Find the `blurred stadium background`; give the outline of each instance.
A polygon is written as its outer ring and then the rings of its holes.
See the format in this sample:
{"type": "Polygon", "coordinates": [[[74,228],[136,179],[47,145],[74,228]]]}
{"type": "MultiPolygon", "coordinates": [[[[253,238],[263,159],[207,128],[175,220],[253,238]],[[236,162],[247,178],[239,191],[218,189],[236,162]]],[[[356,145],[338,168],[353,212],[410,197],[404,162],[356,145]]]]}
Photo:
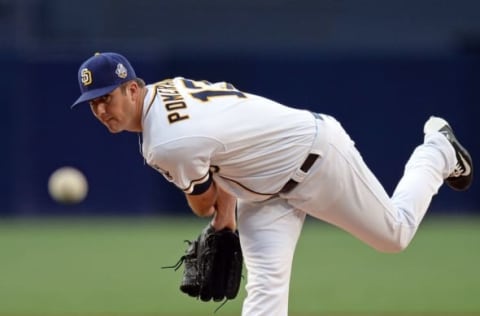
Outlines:
{"type": "MultiPolygon", "coordinates": [[[[182,252],[182,240],[194,237],[204,224],[203,220],[192,218],[182,194],[142,162],[136,134],[111,135],[94,120],[87,107],[69,108],[78,95],[77,70],[81,62],[97,51],[117,51],[129,57],[138,75],[151,82],[176,75],[212,81],[229,81],[241,90],[263,95],[286,104],[334,115],[345,125],[365,158],[388,192],[392,191],[413,148],[422,140],[423,122],[432,114],[446,117],[475,159],[480,156],[480,141],[477,127],[480,109],[480,2],[473,0],[442,1],[438,0],[323,0],[262,0],[250,1],[186,0],[166,1],[136,0],[0,0],[0,99],[4,140],[0,168],[0,315],[208,315],[216,306],[200,304],[176,292],[180,274],[158,268],[174,262],[182,252]],[[91,188],[84,203],[67,207],[55,204],[47,193],[47,178],[56,168],[66,165],[78,167],[86,174],[91,188]]],[[[399,315],[480,315],[480,277],[478,271],[480,188],[475,182],[470,191],[459,194],[443,187],[432,204],[424,225],[411,247],[404,254],[388,256],[375,253],[347,235],[321,223],[309,223],[301,239],[295,263],[291,305],[292,315],[343,315],[348,312],[366,315],[395,312],[399,315]]],[[[241,300],[228,303],[220,313],[238,315],[241,300]]]]}

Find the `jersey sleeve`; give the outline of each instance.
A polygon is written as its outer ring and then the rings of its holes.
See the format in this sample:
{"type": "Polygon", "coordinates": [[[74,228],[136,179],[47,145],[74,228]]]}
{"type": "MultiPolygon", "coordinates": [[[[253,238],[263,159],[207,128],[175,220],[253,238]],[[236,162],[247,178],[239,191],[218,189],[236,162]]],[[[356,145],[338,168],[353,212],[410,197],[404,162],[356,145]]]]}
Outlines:
{"type": "Polygon", "coordinates": [[[170,182],[174,184],[185,193],[194,195],[203,193],[208,189],[212,181],[210,173],[210,158],[218,144],[206,138],[186,138],[155,146],[147,154],[146,160],[149,165],[158,171],[170,182]]]}

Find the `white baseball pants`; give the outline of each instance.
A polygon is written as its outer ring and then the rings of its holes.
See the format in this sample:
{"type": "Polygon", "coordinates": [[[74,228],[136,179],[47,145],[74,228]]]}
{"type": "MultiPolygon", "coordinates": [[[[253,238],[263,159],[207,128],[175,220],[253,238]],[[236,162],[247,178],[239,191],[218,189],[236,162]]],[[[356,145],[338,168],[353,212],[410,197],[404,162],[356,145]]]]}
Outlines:
{"type": "Polygon", "coordinates": [[[305,218],[307,214],[341,228],[372,247],[382,252],[400,252],[408,246],[425,214],[433,196],[437,193],[445,178],[453,171],[456,161],[454,149],[445,137],[437,132],[425,135],[424,143],[416,148],[406,165],[404,174],[397,186],[392,197],[389,197],[380,183],[366,165],[350,138],[339,123],[331,116],[323,116],[324,120],[318,120],[317,140],[311,152],[320,154],[321,158],[317,160],[307,174],[297,174],[296,179],[304,180],[293,190],[276,198],[263,202],[238,201],[238,226],[248,274],[247,287],[247,296],[243,305],[242,316],[286,316],[288,312],[289,283],[294,252],[305,218]]]}

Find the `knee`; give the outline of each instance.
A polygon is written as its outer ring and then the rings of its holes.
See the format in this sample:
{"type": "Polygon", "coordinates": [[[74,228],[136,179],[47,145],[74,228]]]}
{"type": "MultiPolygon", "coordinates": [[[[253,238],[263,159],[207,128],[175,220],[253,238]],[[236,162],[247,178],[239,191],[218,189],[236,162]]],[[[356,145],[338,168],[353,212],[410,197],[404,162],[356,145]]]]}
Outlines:
{"type": "Polygon", "coordinates": [[[392,240],[373,247],[376,249],[376,250],[383,253],[394,254],[403,252],[408,246],[410,242],[410,240],[407,241],[403,240],[392,240]]]}
{"type": "Polygon", "coordinates": [[[400,245],[395,245],[395,246],[387,248],[380,249],[379,251],[383,253],[392,254],[400,253],[404,251],[406,248],[406,246],[400,245]]]}

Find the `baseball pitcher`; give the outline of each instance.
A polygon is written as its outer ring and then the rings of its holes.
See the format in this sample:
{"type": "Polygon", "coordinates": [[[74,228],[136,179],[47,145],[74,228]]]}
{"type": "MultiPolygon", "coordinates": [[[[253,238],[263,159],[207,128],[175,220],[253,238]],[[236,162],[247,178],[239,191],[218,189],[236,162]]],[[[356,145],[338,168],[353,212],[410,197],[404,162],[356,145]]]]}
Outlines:
{"type": "MultiPolygon", "coordinates": [[[[212,284],[202,285],[217,266],[214,262],[224,262],[214,280],[230,272],[234,289],[238,278],[238,267],[243,255],[247,271],[246,297],[241,315],[287,315],[290,277],[294,252],[305,219],[308,215],[339,227],[380,252],[395,253],[404,250],[412,240],[433,198],[444,182],[455,190],[466,190],[472,182],[473,170],[472,160],[466,149],[460,144],[448,122],[438,117],[430,117],[424,125],[424,141],[413,150],[393,195],[389,196],[365,163],[349,135],[334,117],[286,106],[260,96],[244,92],[225,82],[215,83],[178,77],[146,85],[136,74],[126,58],[118,53],[101,53],[87,59],[80,67],[78,74],[81,95],[73,105],[88,102],[95,117],[113,133],[124,131],[142,133],[142,153],[148,164],[184,193],[193,212],[199,216],[212,216],[211,224],[187,252],[189,272],[194,282],[185,288],[194,296],[200,296],[201,288],[212,284]],[[209,233],[226,230],[235,235],[238,228],[240,247],[235,247],[235,237],[230,236],[231,246],[219,248],[228,242],[206,242],[209,233]],[[222,255],[201,256],[205,249],[222,255]]],[[[224,290],[220,290],[217,299],[224,298],[224,290]]]]}

